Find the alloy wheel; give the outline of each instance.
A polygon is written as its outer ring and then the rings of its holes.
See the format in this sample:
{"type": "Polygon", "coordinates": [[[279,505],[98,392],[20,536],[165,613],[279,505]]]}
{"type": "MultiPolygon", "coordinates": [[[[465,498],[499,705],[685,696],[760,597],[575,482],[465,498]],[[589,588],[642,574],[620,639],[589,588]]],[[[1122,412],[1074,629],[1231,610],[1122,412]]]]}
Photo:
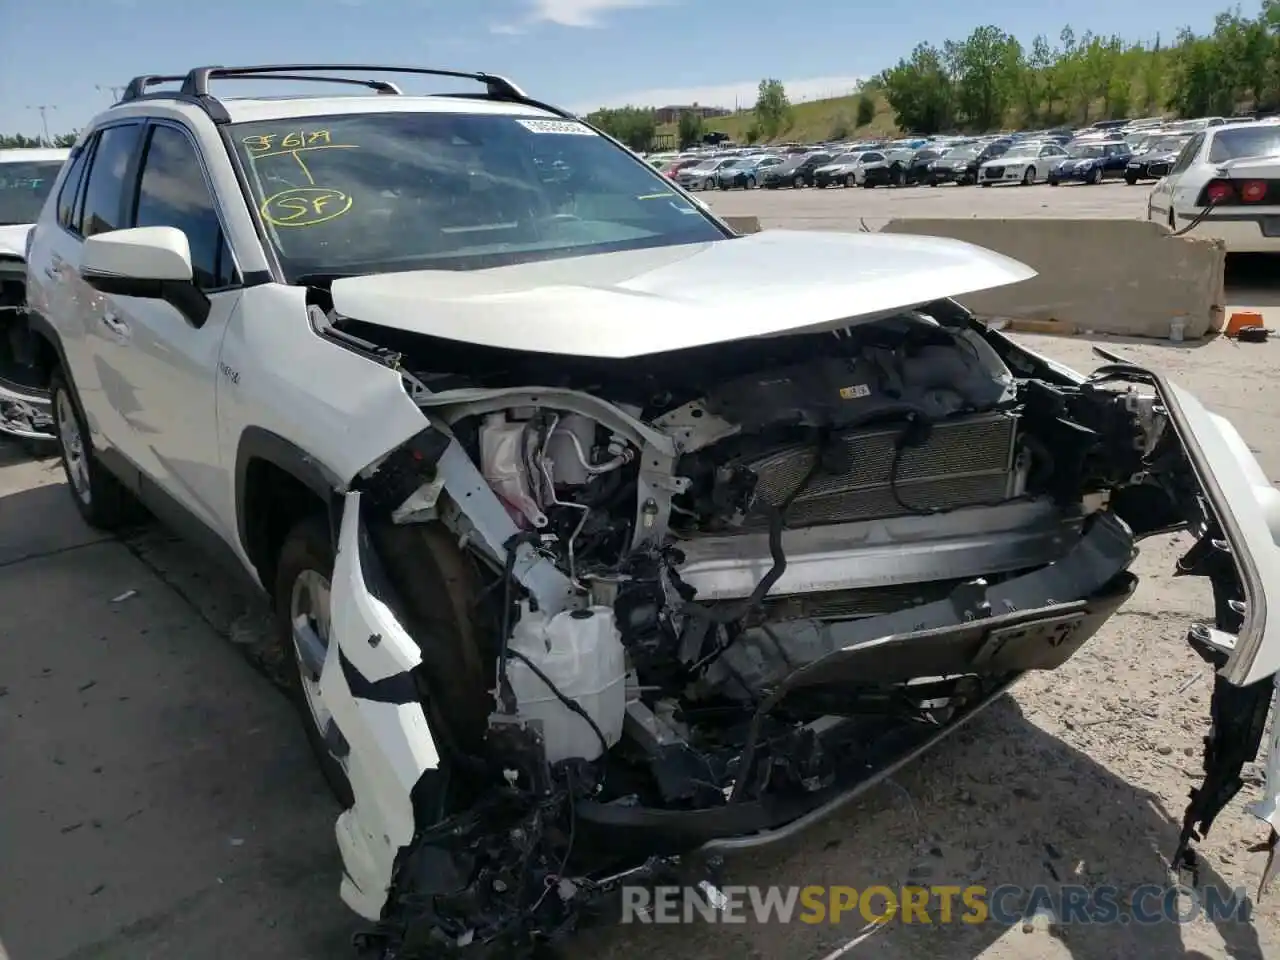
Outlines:
{"type": "MultiPolygon", "coordinates": [[[[320,686],[320,680],[330,641],[330,600],[331,586],[329,580],[318,571],[306,570],[297,577],[292,588],[290,600],[290,618],[295,656],[298,662],[302,693],[316,730],[327,744],[331,738],[331,728],[334,722],[332,713],[325,703],[320,686]]],[[[345,768],[342,757],[331,751],[334,758],[345,768]]]]}
{"type": "Polygon", "coordinates": [[[69,481],[76,496],[86,506],[92,502],[92,493],[87,451],[84,444],[76,414],[70,397],[65,390],[59,389],[55,396],[55,415],[57,423],[59,444],[69,481]]]}

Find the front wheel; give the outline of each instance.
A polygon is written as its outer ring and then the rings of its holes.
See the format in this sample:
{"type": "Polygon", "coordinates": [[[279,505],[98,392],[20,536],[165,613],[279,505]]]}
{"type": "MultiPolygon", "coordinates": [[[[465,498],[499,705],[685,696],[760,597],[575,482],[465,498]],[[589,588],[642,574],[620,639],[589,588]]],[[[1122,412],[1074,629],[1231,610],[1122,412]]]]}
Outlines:
{"type": "Polygon", "coordinates": [[[1136,185],[1138,181],[1137,177],[1126,175],[1125,177],[1125,181],[1127,185],[1132,186],[1136,185]]]}
{"type": "Polygon", "coordinates": [[[747,176],[745,183],[745,189],[750,190],[754,190],[757,186],[757,182],[754,176],[747,176]]]}
{"type": "Polygon", "coordinates": [[[1022,180],[1022,185],[1027,186],[1034,184],[1036,177],[1036,171],[1035,167],[1028,167],[1025,171],[1022,180]]]}
{"type": "Polygon", "coordinates": [[[792,184],[793,189],[799,189],[805,187],[805,180],[803,176],[798,176],[793,179],[792,184]]]}
{"type": "Polygon", "coordinates": [[[1095,167],[1090,173],[1088,180],[1088,184],[1096,185],[1101,183],[1103,179],[1103,172],[1101,167],[1095,167]]]}
{"type": "Polygon", "coordinates": [[[354,797],[346,767],[348,747],[321,692],[320,680],[331,639],[330,597],[334,563],[334,550],[328,523],[323,515],[317,514],[300,521],[287,535],[278,559],[274,596],[277,635],[282,648],[290,652],[289,691],[302,718],[306,736],[322,773],[334,796],[345,809],[353,805],[354,797]]]}

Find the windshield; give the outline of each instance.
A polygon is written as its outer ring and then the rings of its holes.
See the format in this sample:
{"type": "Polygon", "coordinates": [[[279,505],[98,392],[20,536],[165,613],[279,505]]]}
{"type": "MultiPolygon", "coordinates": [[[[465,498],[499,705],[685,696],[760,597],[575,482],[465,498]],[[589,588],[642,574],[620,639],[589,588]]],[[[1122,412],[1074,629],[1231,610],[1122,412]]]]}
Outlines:
{"type": "Polygon", "coordinates": [[[235,124],[230,128],[260,217],[289,279],[305,274],[362,274],[417,269],[469,270],[563,257],[724,239],[723,233],[651,167],[576,121],[497,115],[390,112],[235,124]]]}
{"type": "Polygon", "coordinates": [[[1097,158],[1105,156],[1106,152],[1105,148],[1099,144],[1078,144],[1067,148],[1067,155],[1072,158],[1080,159],[1085,158],[1097,158]]]}
{"type": "Polygon", "coordinates": [[[34,223],[38,218],[45,199],[51,191],[62,165],[61,161],[10,161],[0,163],[0,225],[22,225],[34,223]]]}
{"type": "Polygon", "coordinates": [[[1280,156],[1280,128],[1268,125],[1260,127],[1256,126],[1218,132],[1214,135],[1208,158],[1209,162],[1218,163],[1241,158],[1280,156]]]}
{"type": "Polygon", "coordinates": [[[966,160],[974,158],[980,153],[980,148],[973,146],[963,146],[951,150],[944,154],[944,159],[957,160],[966,160]]]}
{"type": "Polygon", "coordinates": [[[847,153],[836,156],[831,162],[833,165],[840,164],[852,164],[857,162],[861,154],[857,153],[847,153]]]}
{"type": "Polygon", "coordinates": [[[1177,152],[1181,150],[1191,138],[1190,136],[1153,140],[1145,146],[1144,152],[1151,152],[1168,153],[1177,152]]]}
{"type": "Polygon", "coordinates": [[[1035,145],[1031,146],[1018,146],[1012,147],[1001,156],[1000,159],[1007,160],[1022,158],[1034,157],[1038,156],[1040,145],[1035,145]]]}

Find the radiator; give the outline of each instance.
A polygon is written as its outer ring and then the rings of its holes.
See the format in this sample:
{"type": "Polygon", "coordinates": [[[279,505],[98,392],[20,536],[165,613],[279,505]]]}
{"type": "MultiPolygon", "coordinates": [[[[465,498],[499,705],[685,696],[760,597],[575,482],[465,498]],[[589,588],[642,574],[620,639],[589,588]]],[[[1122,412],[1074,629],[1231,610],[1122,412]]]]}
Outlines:
{"type": "MultiPolygon", "coordinates": [[[[996,503],[1008,499],[1013,494],[1017,419],[1013,414],[997,413],[960,418],[934,425],[925,443],[894,451],[902,427],[852,431],[830,441],[845,446],[834,458],[849,469],[836,477],[820,471],[787,510],[788,524],[793,527],[856,521],[924,511],[996,503]],[[890,484],[895,456],[899,457],[895,485],[890,484]]],[[[819,450],[813,445],[797,445],[774,451],[744,464],[758,476],[755,501],[779,506],[798,488],[817,460],[819,450]]],[[[756,508],[750,511],[746,522],[753,527],[765,523],[764,512],[756,508]]]]}

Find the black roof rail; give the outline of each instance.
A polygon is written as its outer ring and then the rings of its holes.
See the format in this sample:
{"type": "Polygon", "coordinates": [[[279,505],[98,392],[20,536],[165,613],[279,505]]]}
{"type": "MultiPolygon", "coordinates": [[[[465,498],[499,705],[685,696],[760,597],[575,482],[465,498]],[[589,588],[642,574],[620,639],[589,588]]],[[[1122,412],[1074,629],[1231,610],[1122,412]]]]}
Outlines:
{"type": "Polygon", "coordinates": [[[449,77],[472,80],[485,85],[487,94],[496,99],[523,100],[527,95],[510,81],[502,77],[485,73],[384,65],[340,64],[270,64],[239,67],[214,66],[193,68],[185,77],[181,93],[192,96],[209,95],[209,81],[213,79],[241,79],[268,78],[297,80],[299,74],[312,74],[305,78],[321,81],[369,84],[368,81],[345,77],[335,78],[314,74],[331,72],[352,73],[396,73],[409,75],[449,77]]]}
{"type": "Polygon", "coordinates": [[[229,122],[229,116],[221,104],[209,91],[209,81],[227,79],[271,79],[287,81],[342,83],[364,86],[383,94],[399,95],[403,91],[388,81],[346,76],[328,76],[327,73],[392,73],[419,76],[433,76],[472,80],[485,86],[485,97],[496,100],[516,102],[538,107],[562,116],[570,116],[565,111],[532,99],[510,80],[494,74],[388,65],[336,64],[264,64],[238,67],[208,66],[194,68],[184,75],[143,75],[131,79],[118,104],[144,99],[177,99],[200,106],[218,123],[229,122]],[[161,84],[181,82],[180,90],[149,92],[149,88],[161,84]]]}

